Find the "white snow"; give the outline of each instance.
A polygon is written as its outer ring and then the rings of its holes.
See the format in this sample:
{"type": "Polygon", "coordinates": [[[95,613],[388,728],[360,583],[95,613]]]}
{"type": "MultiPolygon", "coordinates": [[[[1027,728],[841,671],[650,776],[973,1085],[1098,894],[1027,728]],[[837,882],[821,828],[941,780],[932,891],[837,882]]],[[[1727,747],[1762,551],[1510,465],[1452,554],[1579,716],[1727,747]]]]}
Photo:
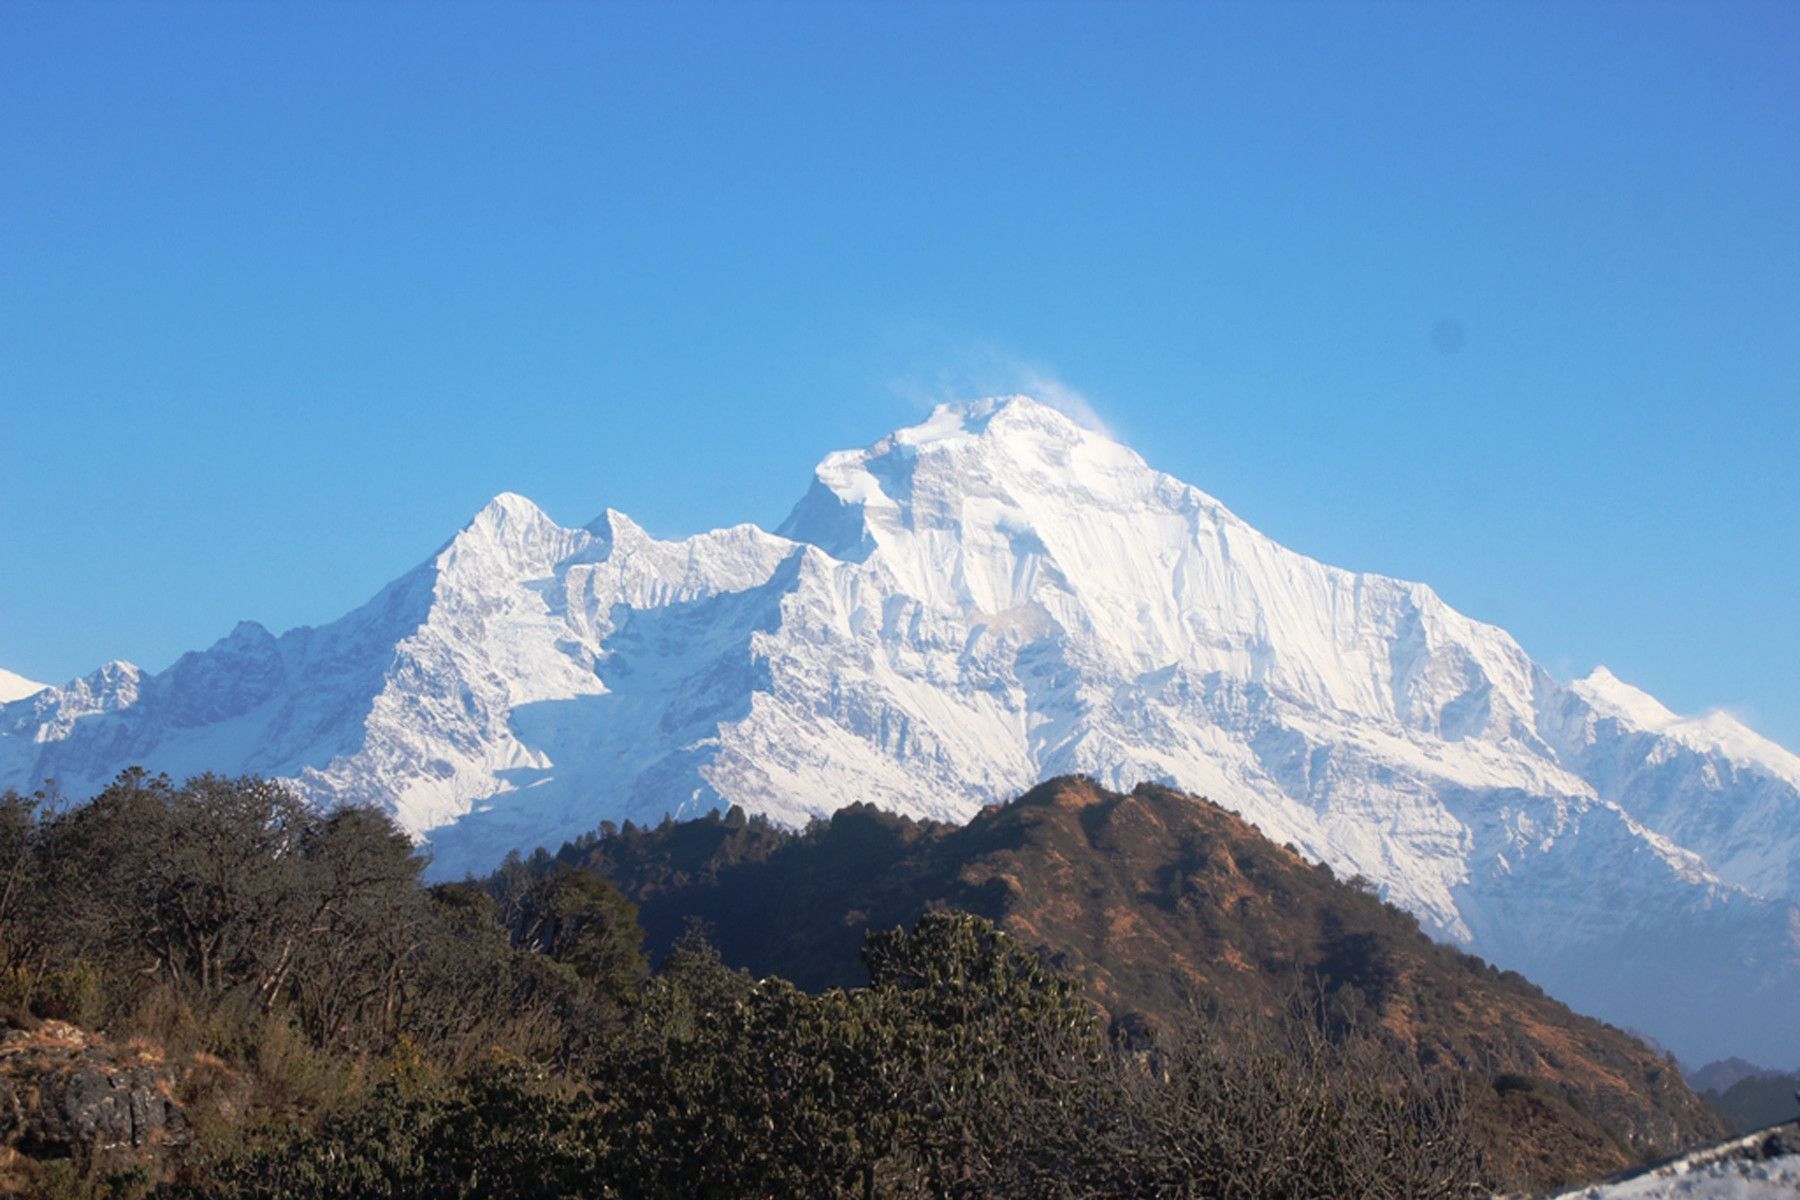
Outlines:
{"type": "Polygon", "coordinates": [[[1800,1195],[1800,1155],[1786,1154],[1763,1159],[1754,1148],[1766,1135],[1764,1131],[1721,1146],[1698,1151],[1617,1181],[1580,1187],[1557,1193],[1548,1200],[1737,1200],[1784,1200],[1800,1195]],[[1732,1147],[1752,1147],[1733,1155],[1732,1147]]]}
{"type": "Polygon", "coordinates": [[[27,697],[44,689],[47,685],[36,682],[0,667],[0,704],[27,697]]]}
{"type": "Polygon", "coordinates": [[[1538,667],[1506,632],[1453,611],[1427,586],[1330,567],[1276,545],[1205,493],[1152,468],[1135,452],[1026,397],[949,405],[862,450],[832,453],[776,535],[745,525],[662,542],[611,510],[582,530],[561,528],[522,496],[499,495],[435,556],[338,623],[279,636],[250,625],[154,678],[118,666],[0,711],[0,788],[56,777],[71,795],[99,787],[127,762],[180,772],[251,770],[293,779],[316,801],[376,800],[431,843],[439,876],[487,868],[512,846],[555,845],[608,819],[648,821],[735,803],[795,825],[859,799],[921,816],[960,820],[1051,775],[1085,771],[1116,787],[1154,779],[1211,796],[1345,874],[1363,873],[1431,930],[1523,971],[1584,1009],[1651,1031],[1692,1058],[1800,1059],[1800,1036],[1778,1014],[1800,981],[1800,775],[1794,757],[1721,715],[1685,720],[1604,673],[1564,686],[1538,667]]]}
{"type": "Polygon", "coordinates": [[[1800,1156],[1789,1155],[1762,1161],[1737,1161],[1707,1165],[1682,1174],[1643,1176],[1616,1184],[1593,1187],[1566,1195],[1594,1200],[1666,1200],[1689,1198],[1696,1200],[1787,1200],[1800,1195],[1800,1156]]]}
{"type": "Polygon", "coordinates": [[[1572,684],[1570,689],[1588,699],[1598,713],[1619,718],[1637,728],[1671,737],[1699,751],[1717,753],[1758,766],[1800,787],[1800,757],[1752,730],[1730,713],[1720,709],[1698,716],[1678,716],[1648,694],[1618,678],[1602,665],[1585,678],[1572,684]]]}

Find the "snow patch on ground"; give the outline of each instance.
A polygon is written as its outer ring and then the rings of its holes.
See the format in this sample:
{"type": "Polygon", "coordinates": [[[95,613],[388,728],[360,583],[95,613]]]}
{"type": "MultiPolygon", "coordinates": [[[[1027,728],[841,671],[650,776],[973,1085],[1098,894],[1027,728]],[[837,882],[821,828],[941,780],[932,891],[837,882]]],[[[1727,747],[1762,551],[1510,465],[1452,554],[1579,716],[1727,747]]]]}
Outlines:
{"type": "Polygon", "coordinates": [[[1695,1200],[1787,1200],[1800,1195],[1800,1154],[1753,1162],[1739,1161],[1711,1164],[1678,1174],[1645,1176],[1615,1184],[1592,1187],[1563,1195],[1591,1200],[1666,1200],[1691,1197],[1695,1200]]]}
{"type": "Polygon", "coordinates": [[[1677,1158],[1625,1178],[1564,1191],[1544,1200],[1674,1200],[1681,1197],[1697,1200],[1770,1200],[1800,1196],[1800,1154],[1771,1152],[1792,1150],[1800,1127],[1790,1125],[1757,1132],[1677,1158]]]}

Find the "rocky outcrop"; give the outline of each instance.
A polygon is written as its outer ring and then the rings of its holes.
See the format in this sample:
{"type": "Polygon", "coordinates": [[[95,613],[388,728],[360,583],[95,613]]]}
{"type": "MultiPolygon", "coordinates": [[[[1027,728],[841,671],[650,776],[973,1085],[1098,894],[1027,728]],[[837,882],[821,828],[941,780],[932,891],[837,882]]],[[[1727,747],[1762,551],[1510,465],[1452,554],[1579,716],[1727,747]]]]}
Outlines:
{"type": "Polygon", "coordinates": [[[29,1029],[10,1029],[0,1036],[0,1146],[34,1157],[87,1157],[120,1153],[145,1161],[158,1160],[167,1150],[187,1144],[190,1127],[175,1092],[182,1072],[152,1047],[136,1041],[119,1046],[61,1021],[44,1021],[29,1029]]]}

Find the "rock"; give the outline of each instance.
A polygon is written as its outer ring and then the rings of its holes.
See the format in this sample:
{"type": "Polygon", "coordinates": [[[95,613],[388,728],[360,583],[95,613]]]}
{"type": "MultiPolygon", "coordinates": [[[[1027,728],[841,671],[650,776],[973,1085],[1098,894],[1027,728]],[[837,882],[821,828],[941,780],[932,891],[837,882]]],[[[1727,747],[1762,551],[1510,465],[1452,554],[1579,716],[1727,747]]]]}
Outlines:
{"type": "Polygon", "coordinates": [[[45,1021],[36,1030],[13,1029],[0,1036],[0,1146],[35,1156],[57,1157],[125,1151],[144,1158],[158,1158],[164,1150],[185,1145],[189,1137],[188,1121],[175,1095],[181,1072],[154,1049],[136,1041],[121,1047],[61,1021],[45,1021]]]}

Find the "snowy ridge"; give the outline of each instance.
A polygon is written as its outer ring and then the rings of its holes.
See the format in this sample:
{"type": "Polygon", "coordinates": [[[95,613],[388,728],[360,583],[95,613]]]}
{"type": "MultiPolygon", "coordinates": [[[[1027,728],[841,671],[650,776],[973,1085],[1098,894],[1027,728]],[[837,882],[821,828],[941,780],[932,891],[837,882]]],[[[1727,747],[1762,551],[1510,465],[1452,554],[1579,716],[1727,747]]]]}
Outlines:
{"type": "Polygon", "coordinates": [[[1646,693],[1620,680],[1604,667],[1598,668],[1588,677],[1570,685],[1600,715],[1614,717],[1643,730],[1668,736],[1688,747],[1704,753],[1715,752],[1737,760],[1754,763],[1791,784],[1800,786],[1800,757],[1756,733],[1722,709],[1697,717],[1679,717],[1646,693]]]}
{"type": "Polygon", "coordinates": [[[0,668],[0,704],[23,698],[44,689],[47,685],[37,683],[15,673],[0,668]]]}
{"type": "Polygon", "coordinates": [[[1433,931],[1525,972],[1582,1009],[1647,1030],[1699,1061],[1734,1052],[1771,1062],[1800,1058],[1800,1037],[1787,1018],[1800,978],[1800,761],[1722,714],[1683,720],[1603,671],[1569,686],[1554,681],[1502,630],[1455,613],[1427,586],[1330,567],[1278,546],[1207,495],[1049,407],[1018,397],[939,407],[924,423],[821,461],[811,487],[775,535],[745,525],[664,543],[611,510],[583,530],[561,528],[521,496],[500,495],[432,559],[335,624],[274,636],[252,624],[153,678],[122,665],[0,708],[0,786],[29,787],[54,776],[70,795],[94,791],[128,762],[177,773],[250,770],[294,779],[315,800],[376,800],[433,845],[438,875],[484,869],[512,846],[554,845],[607,819],[649,821],[735,803],[794,824],[860,799],[908,813],[957,820],[1055,774],[1086,773],[1120,789],[1148,779],[1209,795],[1342,872],[1365,874],[1433,931]],[[1672,961],[1709,971],[1669,982],[1672,961]]]}

